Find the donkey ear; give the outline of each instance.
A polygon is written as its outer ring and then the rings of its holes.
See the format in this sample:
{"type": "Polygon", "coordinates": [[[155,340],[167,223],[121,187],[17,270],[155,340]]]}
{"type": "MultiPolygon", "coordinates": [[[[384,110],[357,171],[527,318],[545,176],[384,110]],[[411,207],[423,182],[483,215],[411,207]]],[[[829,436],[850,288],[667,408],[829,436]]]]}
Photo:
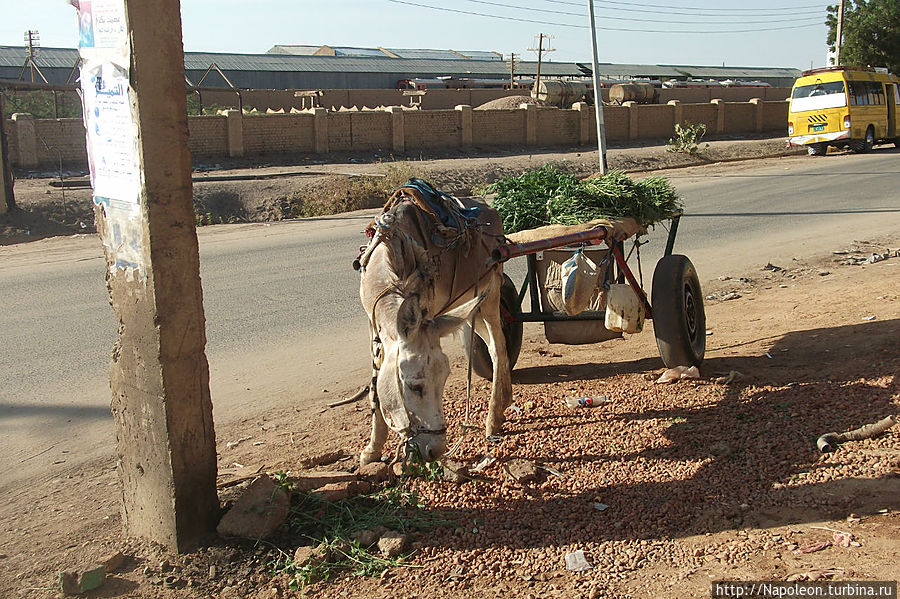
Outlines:
{"type": "Polygon", "coordinates": [[[416,335],[422,326],[422,313],[419,304],[419,299],[418,295],[410,295],[403,300],[398,310],[397,317],[397,327],[400,337],[404,339],[410,339],[416,335]]]}
{"type": "Polygon", "coordinates": [[[478,308],[485,297],[484,293],[445,314],[434,319],[429,325],[432,330],[442,337],[452,334],[464,324],[478,308]]]}

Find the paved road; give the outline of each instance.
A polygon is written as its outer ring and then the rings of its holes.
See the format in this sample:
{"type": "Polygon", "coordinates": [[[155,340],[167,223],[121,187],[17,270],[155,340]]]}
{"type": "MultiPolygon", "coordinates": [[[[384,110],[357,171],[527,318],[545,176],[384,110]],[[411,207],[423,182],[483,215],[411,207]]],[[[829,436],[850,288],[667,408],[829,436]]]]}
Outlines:
{"type": "MultiPolygon", "coordinates": [[[[209,227],[200,231],[201,264],[208,328],[208,351],[215,416],[219,424],[299,402],[321,402],[353,388],[367,379],[366,324],[357,296],[357,274],[349,267],[370,214],[356,214],[273,224],[209,227]]],[[[107,366],[116,326],[103,281],[104,263],[96,236],[47,240],[0,249],[0,489],[34,474],[52,474],[79,461],[112,453],[114,434],[108,409],[107,366]]],[[[844,155],[821,158],[798,157],[679,170],[668,173],[687,202],[675,252],[689,254],[703,279],[743,272],[769,262],[786,265],[792,256],[807,256],[845,246],[850,240],[900,234],[900,205],[895,192],[900,173],[900,152],[884,149],[868,155],[844,155]]],[[[651,266],[661,252],[665,231],[659,231],[644,251],[651,266]]],[[[521,281],[522,259],[508,266],[514,278],[521,281]]]]}

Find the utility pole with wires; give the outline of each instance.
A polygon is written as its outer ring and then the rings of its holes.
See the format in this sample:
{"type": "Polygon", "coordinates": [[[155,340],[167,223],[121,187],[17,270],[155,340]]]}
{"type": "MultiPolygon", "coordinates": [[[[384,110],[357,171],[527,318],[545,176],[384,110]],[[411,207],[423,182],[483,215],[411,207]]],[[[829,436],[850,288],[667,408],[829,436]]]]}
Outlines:
{"type": "Polygon", "coordinates": [[[589,8],[590,29],[592,52],[592,72],[594,91],[594,102],[597,130],[597,134],[600,174],[605,176],[607,169],[605,127],[604,120],[602,96],[599,80],[598,49],[597,45],[594,6],[593,0],[588,0],[589,8]]]}
{"type": "Polygon", "coordinates": [[[31,82],[35,84],[35,71],[45,83],[49,82],[40,70],[35,61],[37,55],[40,47],[40,38],[38,30],[27,30],[24,34],[24,40],[26,43],[26,58],[19,76],[19,80],[24,80],[25,69],[30,69],[31,82]]]}
{"type": "Polygon", "coordinates": [[[539,32],[537,48],[529,48],[528,51],[537,51],[537,63],[536,76],[534,86],[534,93],[537,94],[539,90],[542,60],[542,56],[544,52],[556,51],[554,48],[549,47],[549,42],[553,37],[539,32]],[[548,39],[548,48],[543,47],[543,39],[548,39]]]}
{"type": "Polygon", "coordinates": [[[842,34],[844,14],[844,0],[839,1],[836,32],[834,66],[840,66],[840,54],[842,38],[842,34]]]}
{"type": "Polygon", "coordinates": [[[509,75],[510,79],[509,81],[510,89],[513,89],[515,86],[515,72],[518,61],[518,55],[515,53],[511,53],[508,60],[509,70],[509,75]]]}

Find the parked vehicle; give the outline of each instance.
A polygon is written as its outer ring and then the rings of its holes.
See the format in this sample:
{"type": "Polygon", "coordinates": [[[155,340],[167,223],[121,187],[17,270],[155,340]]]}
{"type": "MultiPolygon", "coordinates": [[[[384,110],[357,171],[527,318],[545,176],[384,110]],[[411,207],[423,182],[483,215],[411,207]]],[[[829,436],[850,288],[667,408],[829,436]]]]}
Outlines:
{"type": "Polygon", "coordinates": [[[900,147],[900,132],[897,125],[897,108],[900,104],[900,79],[883,69],[864,67],[837,66],[804,71],[794,84],[790,101],[788,131],[791,145],[806,145],[810,155],[824,155],[829,147],[849,147],[856,152],[868,152],[878,142],[892,141],[900,147]]]}

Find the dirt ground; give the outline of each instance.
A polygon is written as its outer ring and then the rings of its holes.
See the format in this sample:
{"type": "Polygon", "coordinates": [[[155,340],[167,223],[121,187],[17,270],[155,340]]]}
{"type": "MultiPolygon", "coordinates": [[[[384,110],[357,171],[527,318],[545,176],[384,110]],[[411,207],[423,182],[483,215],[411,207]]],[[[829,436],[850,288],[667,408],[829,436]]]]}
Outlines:
{"type": "MultiPolygon", "coordinates": [[[[577,175],[586,176],[597,170],[596,147],[567,152],[548,148],[529,149],[521,148],[505,152],[455,151],[394,157],[382,152],[318,156],[265,156],[265,162],[223,159],[220,163],[195,164],[194,201],[198,224],[262,222],[382,206],[386,193],[411,176],[424,176],[444,191],[457,195],[476,195],[480,187],[507,175],[516,175],[549,162],[577,175]],[[271,177],[257,180],[221,181],[225,176],[271,177]]],[[[16,173],[15,194],[18,211],[0,216],[0,244],[20,243],[49,236],[95,232],[90,187],[65,188],[51,185],[60,182],[60,172],[16,173]]],[[[608,167],[635,172],[796,153],[803,150],[786,148],[784,138],[741,138],[712,140],[699,157],[666,151],[666,145],[635,146],[611,145],[608,154],[608,167]]],[[[87,181],[87,173],[72,169],[63,173],[62,179],[87,181]]]]}
{"type": "MultiPolygon", "coordinates": [[[[0,504],[0,597],[58,597],[57,571],[81,567],[116,549],[127,559],[91,597],[187,598],[394,597],[709,597],[713,580],[783,580],[793,575],[836,580],[898,580],[900,570],[900,426],[872,440],[848,443],[832,454],[818,454],[814,440],[824,432],[849,430],[900,412],[900,256],[868,264],[870,255],[900,248],[900,238],[847,241],[832,254],[799,258],[788,264],[752,264],[748,270],[703,283],[707,317],[707,351],[700,378],[662,386],[653,383],[662,370],[650,321],[642,334],[600,344],[569,346],[547,344],[538,325],[530,325],[513,375],[514,399],[504,437],[496,445],[473,433],[466,436],[455,459],[471,467],[488,455],[497,459],[478,479],[460,484],[419,479],[410,482],[429,511],[450,523],[415,538],[419,548],[406,567],[391,568],[380,578],[343,577],[292,592],[285,576],[272,576],[269,565],[280,553],[271,545],[219,540],[196,552],[174,557],[149,544],[121,538],[118,482],[112,458],[65,470],[22,488],[0,504]],[[516,458],[541,466],[534,481],[511,480],[503,467],[516,458]],[[581,549],[594,567],[584,573],[566,571],[564,556],[581,549]],[[594,408],[569,409],[564,398],[606,395],[610,401],[594,408]],[[843,547],[834,532],[851,533],[853,545],[843,547]],[[831,544],[806,554],[819,541],[831,544]]],[[[302,460],[340,450],[319,469],[352,471],[369,431],[365,401],[335,408],[297,402],[295,409],[254,415],[232,425],[216,427],[223,499],[238,492],[229,482],[251,472],[302,471],[302,460]]],[[[456,357],[445,395],[451,443],[461,436],[465,410],[465,363],[456,357]]],[[[479,379],[473,394],[470,421],[483,423],[489,387],[479,379]]],[[[462,165],[443,170],[463,181],[475,175],[462,165]]],[[[507,168],[501,159],[490,159],[497,169],[507,168]]]]}

